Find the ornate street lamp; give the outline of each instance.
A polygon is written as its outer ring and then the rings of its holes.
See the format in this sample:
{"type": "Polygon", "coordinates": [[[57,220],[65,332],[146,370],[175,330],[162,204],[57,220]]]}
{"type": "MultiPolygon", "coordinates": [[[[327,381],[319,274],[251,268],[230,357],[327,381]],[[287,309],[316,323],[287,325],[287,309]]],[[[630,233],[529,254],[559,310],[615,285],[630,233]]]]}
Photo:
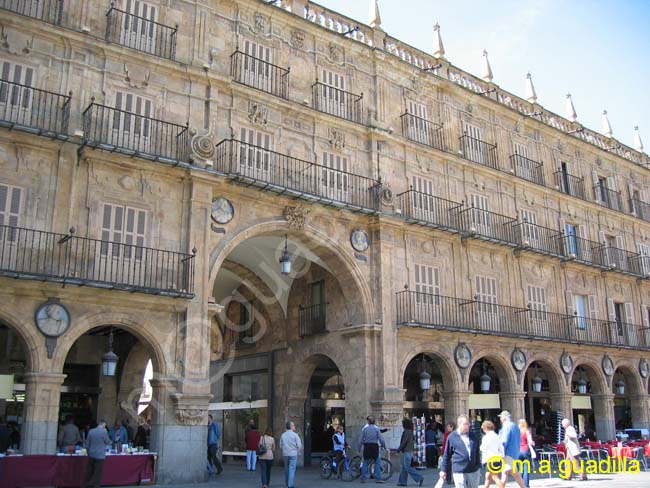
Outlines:
{"type": "Polygon", "coordinates": [[[419,376],[419,381],[420,389],[425,393],[430,390],[431,382],[431,376],[426,370],[425,357],[423,353],[422,358],[422,365],[421,372],[419,376]]]}
{"type": "Polygon", "coordinates": [[[579,394],[583,394],[583,395],[587,393],[587,381],[584,379],[583,374],[583,370],[581,367],[580,372],[580,378],[577,382],[577,390],[579,394]]]}
{"type": "Polygon", "coordinates": [[[102,355],[102,372],[103,376],[115,376],[116,368],[119,358],[113,351],[113,328],[111,327],[109,336],[108,351],[102,355]]]}
{"type": "Polygon", "coordinates": [[[292,267],[292,263],[291,258],[288,252],[288,244],[287,235],[285,235],[285,247],[279,260],[281,268],[281,273],[284,275],[290,275],[292,267]]]}
{"type": "Polygon", "coordinates": [[[616,380],[615,387],[615,393],[619,395],[624,395],[625,393],[625,383],[621,373],[619,372],[619,378],[617,382],[616,380]]]}
{"type": "Polygon", "coordinates": [[[480,377],[480,388],[482,393],[487,393],[490,391],[491,381],[491,377],[487,374],[486,369],[485,362],[483,359],[483,373],[480,377]]]}
{"type": "Polygon", "coordinates": [[[537,366],[535,370],[535,375],[532,379],[531,382],[533,390],[533,392],[538,393],[542,392],[542,385],[543,381],[542,379],[539,375],[539,370],[537,366]]]}

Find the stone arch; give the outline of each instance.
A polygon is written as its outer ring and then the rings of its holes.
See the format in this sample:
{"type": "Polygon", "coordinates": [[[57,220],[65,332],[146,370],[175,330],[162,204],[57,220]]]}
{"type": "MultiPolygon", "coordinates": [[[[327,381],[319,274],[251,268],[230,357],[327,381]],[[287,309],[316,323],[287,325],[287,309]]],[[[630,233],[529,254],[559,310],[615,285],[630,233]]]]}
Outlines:
{"type": "Polygon", "coordinates": [[[603,372],[601,367],[589,357],[585,356],[581,356],[574,359],[574,367],[570,375],[571,379],[576,372],[578,367],[582,366],[590,379],[592,380],[591,388],[592,390],[592,394],[602,394],[610,392],[609,386],[609,382],[603,372]]]}
{"type": "Polygon", "coordinates": [[[523,382],[524,375],[530,368],[533,363],[537,363],[542,366],[547,376],[551,390],[551,393],[557,393],[566,392],[567,388],[563,373],[556,361],[551,361],[547,356],[541,357],[539,355],[535,355],[529,359],[522,373],[522,380],[523,382]]]}
{"type": "MultiPolygon", "coordinates": [[[[646,391],[643,380],[632,362],[628,360],[622,360],[615,363],[615,371],[618,369],[623,373],[627,395],[632,396],[644,395],[646,391]]],[[[612,384],[616,381],[616,375],[614,375],[612,384]]]]}
{"type": "Polygon", "coordinates": [[[466,383],[469,384],[470,374],[473,367],[482,360],[485,359],[489,361],[495,369],[499,377],[501,392],[523,391],[517,381],[516,374],[514,370],[506,359],[491,352],[493,349],[489,350],[486,348],[475,351],[471,363],[467,369],[467,375],[465,379],[466,383]]]}
{"type": "Polygon", "coordinates": [[[33,372],[40,372],[44,366],[46,354],[44,337],[36,337],[36,325],[27,325],[20,322],[11,315],[0,309],[0,322],[4,323],[8,327],[15,332],[22,342],[26,359],[26,371],[33,372]]]}
{"type": "Polygon", "coordinates": [[[342,358],[338,358],[336,352],[327,347],[320,347],[318,352],[309,351],[304,354],[293,358],[292,364],[299,364],[300,367],[291,370],[291,381],[289,385],[289,397],[293,397],[302,398],[306,396],[312,376],[318,365],[319,360],[325,358],[332,362],[337,368],[343,380],[343,385],[348,389],[348,381],[352,376],[352,372],[345,367],[345,362],[342,358]]]}
{"type": "MultiPolygon", "coordinates": [[[[124,411],[131,413],[135,410],[137,411],[137,404],[133,406],[133,400],[137,401],[142,393],[142,386],[144,374],[149,360],[151,359],[151,351],[139,340],[129,352],[122,369],[121,379],[117,396],[118,406],[124,411]]],[[[135,420],[135,415],[130,416],[135,420]]]]}
{"type": "Polygon", "coordinates": [[[399,366],[399,381],[402,382],[408,366],[414,358],[421,354],[426,354],[434,357],[441,364],[445,366],[440,371],[443,378],[444,391],[456,391],[463,390],[457,368],[452,358],[453,352],[451,354],[442,347],[432,344],[418,345],[414,347],[407,353],[399,366]]]}
{"type": "Polygon", "coordinates": [[[92,314],[85,314],[77,318],[68,332],[59,338],[53,363],[53,371],[62,372],[66,359],[71,348],[80,337],[93,329],[104,326],[112,326],[126,330],[137,338],[150,348],[154,370],[157,376],[166,377],[169,368],[164,350],[153,332],[157,329],[144,319],[140,320],[130,314],[109,312],[101,312],[92,314]]]}
{"type": "MultiPolygon", "coordinates": [[[[361,318],[362,323],[372,323],[373,311],[373,302],[370,288],[365,278],[351,256],[340,244],[318,229],[307,224],[300,230],[293,229],[286,220],[277,218],[255,222],[229,235],[224,236],[217,246],[210,253],[209,285],[204,293],[210,293],[213,288],[219,270],[228,256],[239,244],[252,237],[264,235],[287,235],[294,240],[303,244],[326,263],[342,264],[340,284],[347,297],[358,297],[362,311],[361,318]]],[[[204,297],[206,302],[208,297],[204,297]]]]}

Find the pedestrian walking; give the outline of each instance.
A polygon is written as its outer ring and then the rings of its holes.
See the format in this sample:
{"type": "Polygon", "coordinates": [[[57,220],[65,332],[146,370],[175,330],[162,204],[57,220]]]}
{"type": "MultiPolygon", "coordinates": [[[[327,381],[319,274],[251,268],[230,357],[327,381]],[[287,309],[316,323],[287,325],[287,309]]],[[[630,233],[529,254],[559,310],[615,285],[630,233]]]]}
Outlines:
{"type": "Polygon", "coordinates": [[[500,413],[499,417],[501,421],[501,429],[499,433],[499,437],[503,446],[504,452],[504,462],[501,480],[504,484],[508,482],[508,476],[511,475],[520,488],[524,488],[524,483],[521,474],[514,469],[514,460],[518,458],[521,438],[520,430],[517,424],[513,422],[509,411],[505,410],[500,413]]]}
{"type": "Polygon", "coordinates": [[[525,487],[529,488],[530,485],[529,480],[530,476],[529,469],[530,465],[537,455],[534,448],[535,444],[532,438],[532,435],[525,419],[521,419],[518,421],[518,425],[520,432],[520,450],[518,460],[522,461],[523,469],[522,477],[525,487]]]}
{"type": "Polygon", "coordinates": [[[402,420],[403,430],[398,451],[402,453],[401,457],[399,478],[397,486],[407,486],[408,478],[409,474],[419,487],[423,485],[423,476],[417,472],[415,468],[411,466],[413,458],[414,437],[413,432],[413,424],[411,420],[406,418],[402,420]]]}
{"type": "Polygon", "coordinates": [[[105,420],[100,420],[96,428],[90,430],[88,434],[87,440],[88,462],[82,486],[82,488],[89,486],[100,487],[102,478],[106,451],[106,446],[111,446],[111,441],[106,428],[107,424],[105,420]]]}
{"type": "Polygon", "coordinates": [[[444,453],[441,466],[440,477],[444,479],[450,476],[456,488],[478,488],[480,477],[480,447],[475,435],[470,430],[470,423],[468,415],[460,415],[457,419],[457,428],[449,434],[444,449],[444,453]]]}
{"type": "Polygon", "coordinates": [[[262,436],[261,436],[258,447],[258,456],[260,467],[262,488],[268,488],[270,483],[272,466],[274,458],[275,442],[271,429],[267,428],[262,436]]]}
{"type": "Polygon", "coordinates": [[[216,474],[219,475],[223,470],[222,465],[217,455],[221,432],[218,424],[214,421],[213,416],[209,413],[208,418],[207,454],[208,463],[211,468],[216,469],[216,474]]]}
{"type": "Polygon", "coordinates": [[[258,430],[257,431],[257,427],[254,423],[251,424],[249,429],[246,430],[245,434],[246,456],[246,463],[248,471],[256,471],[257,455],[257,451],[259,443],[261,436],[258,430]]]}
{"type": "Polygon", "coordinates": [[[484,488],[489,488],[493,480],[498,488],[504,488],[505,484],[501,482],[498,472],[502,467],[503,463],[503,447],[499,438],[495,431],[495,427],[492,421],[482,421],[481,428],[483,435],[480,447],[482,465],[486,468],[485,483],[484,488]]]}
{"type": "Polygon", "coordinates": [[[282,435],[280,439],[280,447],[284,459],[285,471],[285,479],[287,488],[294,488],[294,484],[297,464],[297,457],[302,447],[302,442],[296,431],[295,423],[289,420],[286,424],[286,430],[282,435]]]}
{"type": "Polygon", "coordinates": [[[368,424],[362,428],[358,443],[358,450],[363,453],[363,460],[361,466],[361,482],[365,484],[368,473],[368,468],[370,463],[374,463],[375,467],[374,473],[376,483],[385,483],[381,478],[381,461],[379,447],[386,448],[386,444],[379,427],[375,424],[375,420],[373,416],[367,416],[368,424]]]}
{"type": "Polygon", "coordinates": [[[436,445],[437,435],[437,430],[434,421],[428,425],[425,434],[425,447],[426,459],[427,467],[432,468],[437,468],[437,449],[436,445]]]}
{"type": "MultiPolygon", "coordinates": [[[[580,455],[581,451],[576,430],[570,423],[569,419],[566,418],[562,420],[562,426],[564,430],[564,442],[569,469],[566,477],[567,480],[571,480],[574,474],[577,470],[577,459],[580,455]]],[[[584,468],[580,470],[580,480],[587,480],[587,477],[584,468]]]]}

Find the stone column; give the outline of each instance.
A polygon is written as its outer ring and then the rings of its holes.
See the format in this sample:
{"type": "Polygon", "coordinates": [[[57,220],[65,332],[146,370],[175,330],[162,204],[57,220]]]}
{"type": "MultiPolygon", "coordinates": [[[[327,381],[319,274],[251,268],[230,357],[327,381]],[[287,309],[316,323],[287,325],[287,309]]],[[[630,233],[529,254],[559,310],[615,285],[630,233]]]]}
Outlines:
{"type": "Polygon", "coordinates": [[[647,394],[642,394],[638,395],[634,395],[629,397],[633,427],[636,428],[646,428],[650,427],[650,409],[649,405],[650,401],[650,396],[647,394]]]}
{"type": "Polygon", "coordinates": [[[591,398],[594,417],[596,433],[598,439],[605,440],[613,439],[615,435],[614,396],[614,393],[604,393],[602,394],[592,394],[591,398]]]}
{"type": "MultiPolygon", "coordinates": [[[[404,416],[404,390],[397,388],[387,387],[384,392],[384,396],[388,398],[387,400],[377,401],[371,402],[371,414],[375,417],[376,423],[381,429],[389,429],[383,435],[386,444],[389,449],[398,449],[403,429],[401,423],[404,416]]],[[[354,447],[358,441],[358,437],[360,433],[360,429],[366,422],[365,417],[357,429],[354,436],[354,447]]]]}
{"type": "Polygon", "coordinates": [[[21,446],[24,454],[52,454],[56,452],[56,446],[58,430],[58,421],[61,387],[66,375],[57,373],[43,372],[41,373],[28,373],[24,375],[26,387],[25,408],[25,423],[23,427],[21,446]]]}
{"type": "Polygon", "coordinates": [[[444,391],[443,394],[445,410],[444,409],[445,423],[451,422],[456,423],[457,417],[462,414],[469,415],[468,401],[470,393],[469,389],[461,391],[444,391]]]}
{"type": "Polygon", "coordinates": [[[560,393],[550,393],[549,396],[551,400],[551,406],[553,410],[561,413],[564,417],[570,419],[572,422],[572,401],[573,393],[568,393],[562,392],[560,393]]]}
{"type": "Polygon", "coordinates": [[[156,481],[160,484],[205,482],[207,475],[205,467],[206,461],[205,454],[207,442],[207,421],[208,407],[211,395],[188,395],[180,393],[172,380],[157,378],[150,381],[154,392],[154,400],[151,404],[156,411],[152,422],[151,441],[151,450],[158,453],[156,481]]]}
{"type": "Polygon", "coordinates": [[[523,391],[512,391],[508,392],[500,392],[501,405],[503,410],[508,410],[511,414],[513,421],[516,422],[520,419],[525,418],[525,410],[524,401],[527,393],[523,391]]]}

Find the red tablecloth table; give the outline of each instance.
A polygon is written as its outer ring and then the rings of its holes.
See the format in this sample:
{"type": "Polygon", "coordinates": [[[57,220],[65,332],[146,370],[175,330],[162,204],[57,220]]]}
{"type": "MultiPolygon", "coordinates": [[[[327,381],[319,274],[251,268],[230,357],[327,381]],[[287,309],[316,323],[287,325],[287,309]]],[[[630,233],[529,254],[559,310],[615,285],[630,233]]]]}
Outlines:
{"type": "Polygon", "coordinates": [[[610,450],[610,456],[615,458],[624,457],[634,457],[634,453],[632,448],[630,447],[625,446],[623,447],[611,447],[610,450]]]}
{"type": "MultiPolygon", "coordinates": [[[[27,456],[8,456],[0,459],[0,488],[17,488],[42,486],[75,487],[81,486],[85,472],[88,458],[83,456],[29,455],[27,456]]],[[[155,454],[132,454],[130,455],[108,455],[105,461],[101,485],[133,485],[153,482],[154,476],[155,454]]]]}

